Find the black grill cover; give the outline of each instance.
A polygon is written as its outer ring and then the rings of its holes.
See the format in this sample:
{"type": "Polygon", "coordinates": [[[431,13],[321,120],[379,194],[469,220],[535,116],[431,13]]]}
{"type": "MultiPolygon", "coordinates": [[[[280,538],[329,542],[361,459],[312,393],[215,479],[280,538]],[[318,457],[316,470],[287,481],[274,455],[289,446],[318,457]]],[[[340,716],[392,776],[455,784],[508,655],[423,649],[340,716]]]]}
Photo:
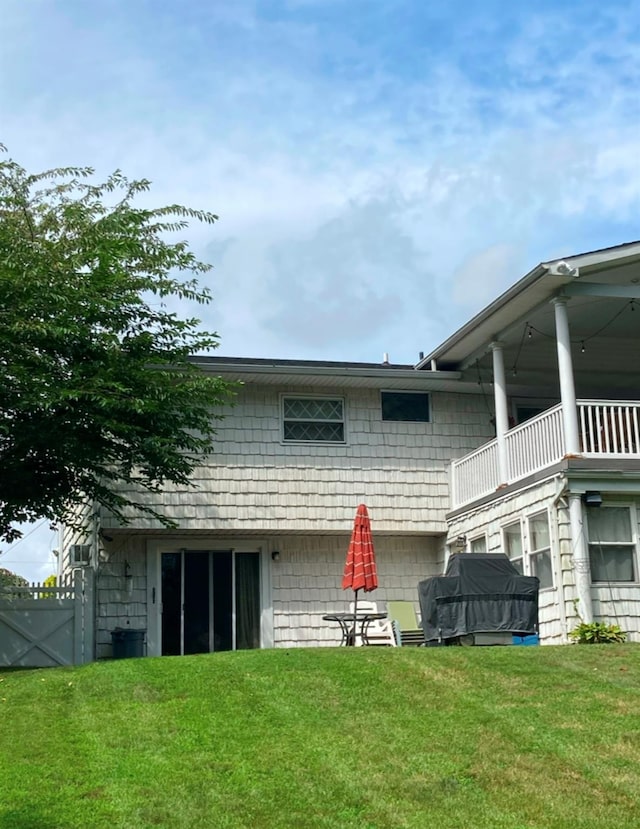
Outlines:
{"type": "Polygon", "coordinates": [[[503,553],[461,553],[451,555],[444,576],[434,577],[419,582],[418,589],[423,629],[426,641],[445,639],[476,633],[500,631],[523,635],[536,633],[538,624],[538,599],[539,581],[537,577],[521,575],[503,553]]]}

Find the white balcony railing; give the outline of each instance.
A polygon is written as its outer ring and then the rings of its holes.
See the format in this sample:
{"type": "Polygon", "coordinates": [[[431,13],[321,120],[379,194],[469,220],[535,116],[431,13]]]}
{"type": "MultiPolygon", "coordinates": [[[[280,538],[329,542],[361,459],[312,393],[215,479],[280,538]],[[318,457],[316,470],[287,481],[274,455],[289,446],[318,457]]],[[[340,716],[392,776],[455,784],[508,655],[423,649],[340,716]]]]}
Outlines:
{"type": "Polygon", "coordinates": [[[498,473],[497,440],[484,445],[470,454],[453,462],[451,473],[452,504],[454,508],[496,490],[500,483],[498,473]]]}
{"type": "Polygon", "coordinates": [[[541,470],[561,459],[563,455],[564,435],[561,406],[557,405],[509,431],[506,436],[508,479],[506,484],[541,470]]]}
{"type": "MultiPolygon", "coordinates": [[[[452,508],[456,508],[496,491],[500,486],[515,483],[560,461],[564,456],[564,434],[561,405],[557,405],[509,431],[505,437],[507,468],[507,480],[501,482],[498,466],[497,440],[493,440],[466,456],[452,462],[451,476],[452,486],[452,508]]],[[[581,400],[577,405],[581,451],[582,457],[640,457],[640,402],[581,400]]]]}
{"type": "Polygon", "coordinates": [[[640,402],[602,401],[578,401],[578,413],[583,455],[588,457],[594,455],[640,456],[640,402]]]}

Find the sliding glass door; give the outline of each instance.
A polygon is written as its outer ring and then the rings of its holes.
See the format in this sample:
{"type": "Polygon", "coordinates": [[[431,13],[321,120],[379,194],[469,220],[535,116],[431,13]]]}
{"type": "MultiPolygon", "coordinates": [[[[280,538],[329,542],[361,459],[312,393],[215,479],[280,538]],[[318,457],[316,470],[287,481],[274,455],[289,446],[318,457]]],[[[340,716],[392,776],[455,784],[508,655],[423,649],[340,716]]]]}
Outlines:
{"type": "Polygon", "coordinates": [[[162,642],[161,651],[163,655],[178,655],[260,647],[260,555],[254,552],[180,550],[161,554],[161,634],[162,642]]]}

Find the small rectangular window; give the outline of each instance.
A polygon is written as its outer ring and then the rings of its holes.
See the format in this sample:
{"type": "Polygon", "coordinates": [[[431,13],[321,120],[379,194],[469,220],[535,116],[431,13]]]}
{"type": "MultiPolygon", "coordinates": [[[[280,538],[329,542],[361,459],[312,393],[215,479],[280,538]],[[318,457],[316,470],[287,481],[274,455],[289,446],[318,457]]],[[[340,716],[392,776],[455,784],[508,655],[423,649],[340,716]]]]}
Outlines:
{"type": "Polygon", "coordinates": [[[487,542],[486,537],[487,536],[483,535],[478,537],[471,539],[470,544],[470,553],[487,553],[487,542]]]}
{"type": "Polygon", "coordinates": [[[529,555],[532,576],[537,576],[539,580],[541,589],[553,587],[553,577],[548,516],[546,512],[528,518],[529,532],[529,542],[530,546],[529,555]]]}
{"type": "Polygon", "coordinates": [[[635,562],[635,543],[632,530],[631,512],[629,507],[602,506],[598,508],[587,509],[587,518],[591,576],[592,582],[632,582],[636,581],[635,562]]]}
{"type": "Polygon", "coordinates": [[[323,442],[344,443],[345,439],[344,412],[343,400],[338,398],[284,397],[283,402],[283,436],[285,441],[298,442],[323,442]]]}
{"type": "Polygon", "coordinates": [[[519,521],[503,528],[503,535],[505,552],[520,574],[524,574],[523,559],[522,529],[519,521]]]}
{"type": "Polygon", "coordinates": [[[88,544],[74,544],[70,546],[70,554],[71,564],[74,566],[82,566],[90,564],[91,546],[88,544]]]}
{"type": "Polygon", "coordinates": [[[382,421],[425,422],[430,422],[429,394],[422,392],[400,392],[382,391],[381,395],[382,421]]]}

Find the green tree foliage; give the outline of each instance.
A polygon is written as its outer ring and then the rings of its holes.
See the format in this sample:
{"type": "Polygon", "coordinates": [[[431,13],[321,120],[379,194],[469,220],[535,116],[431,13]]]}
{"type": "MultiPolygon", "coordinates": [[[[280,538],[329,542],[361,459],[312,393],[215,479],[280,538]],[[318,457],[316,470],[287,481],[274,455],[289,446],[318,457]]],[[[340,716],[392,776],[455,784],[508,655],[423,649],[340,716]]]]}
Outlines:
{"type": "MultiPolygon", "coordinates": [[[[53,574],[44,579],[42,584],[46,587],[56,587],[57,583],[57,576],[53,574]]],[[[40,592],[37,597],[41,599],[54,598],[56,594],[52,592],[40,592]]]]}
{"type": "Polygon", "coordinates": [[[171,523],[142,502],[144,491],[157,491],[168,482],[186,486],[200,455],[212,451],[219,408],[233,398],[233,386],[194,367],[189,356],[218,346],[218,334],[201,331],[198,319],[175,313],[177,302],[208,304],[211,294],[197,281],[210,267],[196,258],[185,241],[171,241],[186,228],[189,219],[212,224],[217,216],[177,205],[154,209],[134,206],[135,197],[149,189],[148,180],[130,181],[118,171],[101,184],[94,184],[92,168],[61,168],[33,175],[8,158],[0,160],[0,483],[0,537],[10,541],[21,535],[13,524],[43,518],[69,521],[80,504],[98,501],[124,520],[131,506],[171,523]]]}
{"type": "Polygon", "coordinates": [[[7,587],[28,587],[29,583],[26,579],[5,568],[0,568],[0,588],[7,587]]]}

